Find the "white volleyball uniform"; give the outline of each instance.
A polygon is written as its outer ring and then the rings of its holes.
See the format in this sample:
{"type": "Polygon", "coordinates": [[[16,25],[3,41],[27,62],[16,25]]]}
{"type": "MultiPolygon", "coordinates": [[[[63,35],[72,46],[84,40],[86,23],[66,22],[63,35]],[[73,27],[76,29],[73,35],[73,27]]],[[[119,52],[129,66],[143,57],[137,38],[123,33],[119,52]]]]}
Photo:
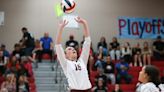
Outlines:
{"type": "Polygon", "coordinates": [[[61,44],[59,44],[55,45],[55,47],[58,59],[60,62],[62,68],[68,80],[68,85],[70,89],[80,90],[84,90],[89,89],[91,88],[91,84],[89,80],[87,68],[87,66],[89,55],[91,42],[91,38],[90,37],[86,37],[84,42],[81,55],[77,61],[71,61],[67,59],[66,59],[64,51],[61,44]]]}
{"type": "Polygon", "coordinates": [[[160,89],[156,87],[154,83],[150,82],[147,83],[142,85],[141,87],[141,91],[139,92],[161,92],[158,90],[160,89]]]}

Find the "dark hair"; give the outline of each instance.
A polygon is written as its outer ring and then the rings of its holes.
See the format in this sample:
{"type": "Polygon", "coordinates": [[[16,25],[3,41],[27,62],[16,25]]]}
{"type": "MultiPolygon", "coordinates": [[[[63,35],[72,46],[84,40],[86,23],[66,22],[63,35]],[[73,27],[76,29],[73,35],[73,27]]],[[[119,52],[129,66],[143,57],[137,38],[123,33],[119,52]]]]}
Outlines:
{"type": "Polygon", "coordinates": [[[113,37],[113,39],[117,40],[115,41],[118,42],[117,37],[113,37]]]}
{"type": "Polygon", "coordinates": [[[71,35],[70,34],[69,39],[73,40],[75,38],[73,37],[75,36],[71,35]]]}
{"type": "Polygon", "coordinates": [[[157,39],[161,39],[161,36],[157,36],[157,39]]]}
{"type": "Polygon", "coordinates": [[[20,47],[20,44],[17,43],[13,46],[16,47],[20,47]]]}
{"type": "Polygon", "coordinates": [[[100,39],[101,42],[101,39],[104,39],[104,43],[106,43],[106,39],[103,35],[100,39]]]}
{"type": "Polygon", "coordinates": [[[160,73],[158,68],[152,65],[149,65],[145,66],[145,72],[149,77],[148,81],[151,82],[152,82],[158,87],[159,84],[161,83],[160,78],[160,73]]]}
{"type": "Polygon", "coordinates": [[[23,27],[22,30],[27,31],[27,28],[25,27],[23,27]]]}
{"type": "Polygon", "coordinates": [[[1,48],[5,48],[6,46],[3,44],[1,44],[1,48]]]}

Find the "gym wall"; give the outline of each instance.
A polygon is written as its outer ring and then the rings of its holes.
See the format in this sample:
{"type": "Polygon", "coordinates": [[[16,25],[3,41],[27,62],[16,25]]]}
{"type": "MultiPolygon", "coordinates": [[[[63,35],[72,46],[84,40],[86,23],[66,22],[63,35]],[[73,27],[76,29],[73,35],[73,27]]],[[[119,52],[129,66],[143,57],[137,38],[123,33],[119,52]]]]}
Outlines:
{"type": "MultiPolygon", "coordinates": [[[[163,18],[164,16],[164,11],[163,13],[164,5],[164,0],[75,0],[77,4],[75,13],[84,18],[88,21],[89,27],[91,32],[91,36],[94,49],[96,49],[97,42],[98,42],[101,36],[105,36],[108,43],[111,42],[112,38],[113,37],[118,35],[118,25],[117,21],[119,16],[139,17],[143,17],[154,18],[154,17],[163,18]]],[[[33,34],[35,38],[39,38],[43,36],[44,32],[49,32],[50,36],[55,40],[56,35],[58,27],[58,23],[60,19],[56,17],[54,10],[54,8],[55,4],[61,2],[61,0],[0,0],[0,11],[4,11],[5,13],[5,25],[0,27],[0,43],[3,43],[7,45],[7,49],[12,50],[15,43],[16,43],[20,40],[22,36],[21,29],[22,27],[26,27],[30,30],[28,31],[33,34]]],[[[71,30],[66,30],[63,34],[63,45],[68,38],[69,34],[73,34],[75,35],[75,39],[79,41],[79,43],[82,39],[82,30],[81,28],[78,30],[73,29],[71,30]]],[[[133,47],[137,41],[141,43],[145,40],[123,39],[118,39],[120,43],[122,43],[129,40],[133,47]]],[[[151,45],[152,41],[152,40],[146,40],[150,42],[151,45]]]]}

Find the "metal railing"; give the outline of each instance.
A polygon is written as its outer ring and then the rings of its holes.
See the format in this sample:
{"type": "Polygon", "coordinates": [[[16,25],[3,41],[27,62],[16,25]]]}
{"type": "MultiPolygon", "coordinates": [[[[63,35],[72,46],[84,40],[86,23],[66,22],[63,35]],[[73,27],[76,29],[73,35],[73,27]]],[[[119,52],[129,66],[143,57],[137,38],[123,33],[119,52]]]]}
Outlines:
{"type": "Polygon", "coordinates": [[[57,63],[55,69],[56,67],[55,71],[56,75],[55,73],[55,83],[58,84],[59,84],[59,92],[62,92],[64,88],[64,92],[68,92],[68,85],[67,80],[64,80],[64,76],[62,76],[62,71],[63,70],[59,69],[59,64],[60,66],[59,62],[55,62],[57,63]],[[58,82],[58,71],[59,73],[59,78],[60,78],[58,82]]]}

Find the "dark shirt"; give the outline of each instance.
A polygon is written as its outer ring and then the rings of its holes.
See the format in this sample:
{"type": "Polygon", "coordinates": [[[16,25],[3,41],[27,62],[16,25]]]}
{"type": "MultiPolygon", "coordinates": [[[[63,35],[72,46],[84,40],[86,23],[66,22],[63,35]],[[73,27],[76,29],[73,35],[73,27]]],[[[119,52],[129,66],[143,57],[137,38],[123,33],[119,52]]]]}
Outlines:
{"type": "Polygon", "coordinates": [[[104,43],[100,42],[99,42],[97,46],[98,50],[101,45],[103,48],[107,48],[107,43],[103,42],[104,43]]]}
{"type": "Polygon", "coordinates": [[[23,91],[24,92],[30,92],[29,85],[26,81],[24,84],[24,87],[20,87],[22,86],[18,83],[19,86],[17,86],[17,90],[18,89],[17,92],[20,92],[18,90],[21,90],[21,92],[23,91]]]}
{"type": "Polygon", "coordinates": [[[79,45],[77,41],[73,40],[70,40],[66,42],[66,47],[71,46],[69,47],[74,47],[74,48],[78,46],[79,45]]]}
{"type": "Polygon", "coordinates": [[[22,50],[18,51],[14,50],[12,53],[12,56],[17,56],[15,57],[20,58],[22,56],[24,56],[24,52],[22,50]]]}
{"type": "Polygon", "coordinates": [[[95,92],[108,92],[106,87],[101,87],[103,88],[96,87],[94,91],[95,92]]]}
{"type": "Polygon", "coordinates": [[[164,84],[164,76],[162,76],[161,79],[161,83],[164,84]]]}
{"type": "Polygon", "coordinates": [[[140,48],[134,48],[132,49],[132,55],[135,55],[138,54],[138,53],[141,54],[141,49],[140,48]],[[139,52],[137,53],[137,52],[139,52]]]}
{"type": "Polygon", "coordinates": [[[110,43],[112,49],[116,49],[121,45],[117,42],[114,42],[110,43]]]}
{"type": "MultiPolygon", "coordinates": [[[[96,80],[98,80],[102,79],[104,82],[104,84],[102,85],[106,86],[107,82],[107,76],[104,74],[100,75],[98,75],[96,76],[96,80]]],[[[97,84],[97,83],[96,82],[96,84],[97,84]]]]}
{"type": "Polygon", "coordinates": [[[25,40],[24,44],[27,48],[34,47],[34,39],[35,38],[31,37],[30,33],[26,32],[23,34],[23,37],[25,40]]]}
{"type": "Polygon", "coordinates": [[[157,50],[162,51],[164,50],[164,42],[160,41],[162,42],[156,41],[153,43],[153,45],[157,50]]]}
{"type": "Polygon", "coordinates": [[[17,73],[18,77],[20,77],[22,75],[29,77],[30,77],[30,76],[27,69],[23,66],[25,65],[22,65],[21,63],[20,68],[17,73]]]}
{"type": "Polygon", "coordinates": [[[110,73],[114,73],[114,65],[111,61],[108,65],[108,63],[105,63],[104,68],[104,72],[108,74],[110,73]]]}

